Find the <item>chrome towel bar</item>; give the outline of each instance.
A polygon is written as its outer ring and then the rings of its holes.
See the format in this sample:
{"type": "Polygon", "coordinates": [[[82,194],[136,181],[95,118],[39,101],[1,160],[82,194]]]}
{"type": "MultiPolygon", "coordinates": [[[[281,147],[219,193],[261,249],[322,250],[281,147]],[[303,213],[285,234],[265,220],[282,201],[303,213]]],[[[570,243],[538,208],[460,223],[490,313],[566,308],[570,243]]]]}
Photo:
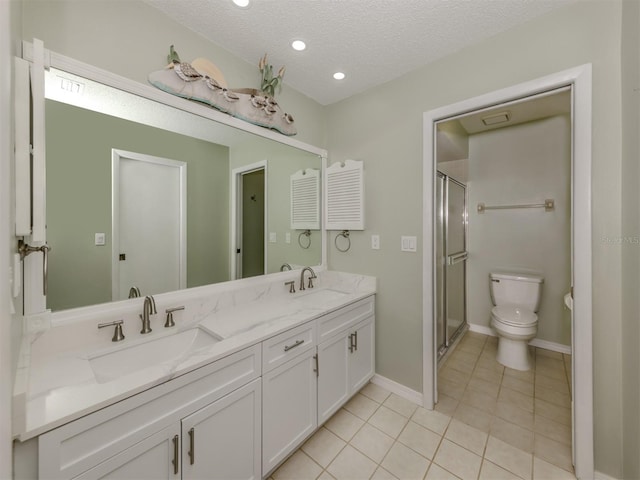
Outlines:
{"type": "Polygon", "coordinates": [[[487,206],[483,203],[478,203],[477,208],[477,212],[480,214],[484,213],[487,210],[516,209],[531,208],[544,208],[546,212],[553,211],[555,207],[555,203],[553,199],[545,199],[544,203],[534,204],[505,205],[501,205],[487,206]]]}

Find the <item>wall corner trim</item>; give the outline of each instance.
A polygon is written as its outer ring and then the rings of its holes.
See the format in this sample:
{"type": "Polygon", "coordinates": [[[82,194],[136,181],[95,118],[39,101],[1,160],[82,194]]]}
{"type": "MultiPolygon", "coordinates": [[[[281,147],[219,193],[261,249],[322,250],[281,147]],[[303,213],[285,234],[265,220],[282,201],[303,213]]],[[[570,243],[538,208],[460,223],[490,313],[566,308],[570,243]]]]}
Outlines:
{"type": "Polygon", "coordinates": [[[378,374],[375,374],[371,379],[371,383],[375,384],[390,391],[395,394],[410,401],[422,406],[423,394],[403,385],[378,374]]]}

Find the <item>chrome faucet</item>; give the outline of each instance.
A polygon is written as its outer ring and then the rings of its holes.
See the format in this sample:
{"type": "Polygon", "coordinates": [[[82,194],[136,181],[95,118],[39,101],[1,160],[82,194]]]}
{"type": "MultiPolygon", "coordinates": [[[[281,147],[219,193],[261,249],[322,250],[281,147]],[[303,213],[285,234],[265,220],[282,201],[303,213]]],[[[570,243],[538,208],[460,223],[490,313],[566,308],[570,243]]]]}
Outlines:
{"type": "Polygon", "coordinates": [[[155,301],[153,296],[146,296],[144,300],[143,307],[143,311],[140,317],[142,321],[142,329],[140,333],[143,334],[150,333],[152,330],[150,326],[150,320],[149,315],[157,313],[155,301]]]}
{"type": "Polygon", "coordinates": [[[311,267],[306,267],[301,270],[300,285],[299,290],[301,291],[305,290],[304,279],[304,275],[306,271],[308,271],[312,274],[309,277],[308,288],[313,288],[313,284],[312,280],[318,277],[316,275],[315,273],[311,267]]]}
{"type": "Polygon", "coordinates": [[[281,272],[287,270],[292,270],[291,264],[285,263],[280,267],[280,270],[281,272]]]}
{"type": "Polygon", "coordinates": [[[140,289],[138,287],[134,286],[132,286],[129,291],[128,297],[129,299],[132,298],[140,297],[141,295],[140,289]]]}

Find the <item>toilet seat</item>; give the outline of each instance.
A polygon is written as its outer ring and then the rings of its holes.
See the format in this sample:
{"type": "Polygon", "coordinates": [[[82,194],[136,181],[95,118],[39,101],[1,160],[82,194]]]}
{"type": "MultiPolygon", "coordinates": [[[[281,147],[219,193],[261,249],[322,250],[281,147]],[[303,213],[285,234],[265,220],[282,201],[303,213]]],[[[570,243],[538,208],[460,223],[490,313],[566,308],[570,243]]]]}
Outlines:
{"type": "Polygon", "coordinates": [[[496,321],[498,321],[506,325],[516,327],[530,327],[537,324],[538,318],[536,314],[525,308],[515,305],[503,305],[499,306],[492,307],[492,315],[496,321]]]}

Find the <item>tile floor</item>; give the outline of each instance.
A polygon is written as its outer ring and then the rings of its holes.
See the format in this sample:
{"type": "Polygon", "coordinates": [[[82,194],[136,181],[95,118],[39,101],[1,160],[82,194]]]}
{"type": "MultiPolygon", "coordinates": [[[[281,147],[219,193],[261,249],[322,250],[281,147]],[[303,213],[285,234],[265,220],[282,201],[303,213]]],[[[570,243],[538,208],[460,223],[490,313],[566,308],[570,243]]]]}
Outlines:
{"type": "Polygon", "coordinates": [[[532,349],[535,360],[535,370],[522,372],[502,367],[495,359],[497,339],[468,331],[439,370],[439,401],[434,411],[429,411],[374,384],[368,384],[358,393],[281,466],[270,476],[272,480],[336,479],[341,480],[382,479],[478,479],[482,480],[519,479],[575,479],[571,463],[570,356],[539,349],[532,349]]]}

